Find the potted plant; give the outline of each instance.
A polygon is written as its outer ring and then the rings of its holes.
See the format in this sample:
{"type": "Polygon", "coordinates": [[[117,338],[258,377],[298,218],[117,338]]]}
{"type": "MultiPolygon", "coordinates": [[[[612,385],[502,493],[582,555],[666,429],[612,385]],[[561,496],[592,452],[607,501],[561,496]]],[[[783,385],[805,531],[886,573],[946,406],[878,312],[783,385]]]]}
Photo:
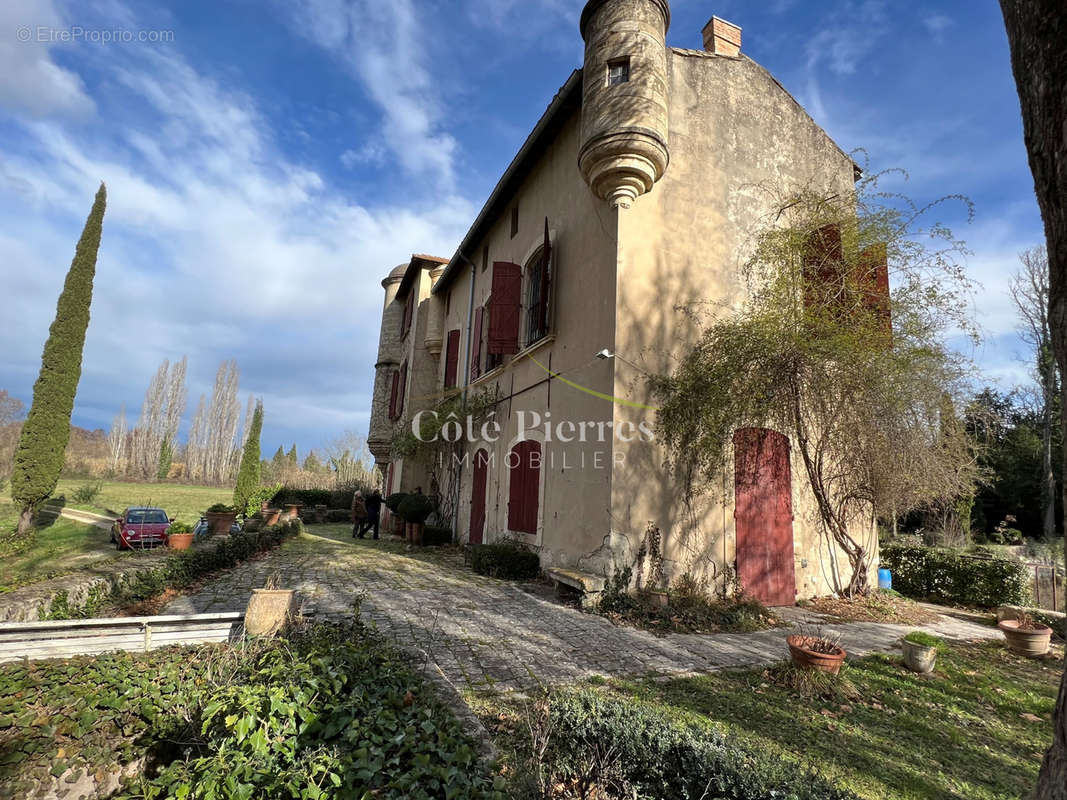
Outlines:
{"type": "Polygon", "coordinates": [[[931,673],[935,667],[937,652],[945,647],[942,639],[922,631],[914,631],[908,634],[902,640],[903,655],[905,664],[909,669],[917,673],[924,674],[931,673]]]}
{"type": "Polygon", "coordinates": [[[398,506],[397,513],[402,517],[406,524],[407,539],[412,544],[422,546],[425,521],[434,512],[434,503],[428,496],[420,494],[412,494],[406,496],[398,506]]]}
{"type": "Polygon", "coordinates": [[[190,548],[194,538],[193,528],[184,522],[173,522],[167,530],[168,538],[168,545],[171,549],[178,550],[185,550],[190,548]]]}
{"type": "Polygon", "coordinates": [[[812,632],[801,632],[787,637],[787,642],[793,664],[799,668],[820,670],[835,675],[839,673],[847,654],[841,646],[839,637],[825,635],[819,630],[812,632]]]}
{"type": "Polygon", "coordinates": [[[281,514],[281,510],[274,508],[268,508],[261,511],[261,517],[265,526],[269,527],[278,524],[281,514]]]}
{"type": "Polygon", "coordinates": [[[1010,649],[1022,655],[1033,658],[1044,656],[1049,652],[1052,629],[1036,621],[1029,614],[1023,614],[1017,619],[1006,619],[999,622],[998,627],[1004,634],[1010,649]]]}
{"type": "Polygon", "coordinates": [[[214,505],[207,509],[206,515],[212,534],[229,534],[237,516],[238,511],[235,506],[220,503],[214,505]]]}
{"type": "Polygon", "coordinates": [[[392,528],[392,532],[397,535],[404,535],[404,521],[398,512],[399,504],[408,496],[407,493],[398,492],[388,495],[383,501],[383,505],[389,510],[392,528]]]}
{"type": "Polygon", "coordinates": [[[272,636],[284,627],[294,614],[295,598],[295,590],[278,588],[279,576],[277,572],[269,576],[263,589],[254,589],[246,610],[244,621],[245,632],[251,637],[272,636]]]}

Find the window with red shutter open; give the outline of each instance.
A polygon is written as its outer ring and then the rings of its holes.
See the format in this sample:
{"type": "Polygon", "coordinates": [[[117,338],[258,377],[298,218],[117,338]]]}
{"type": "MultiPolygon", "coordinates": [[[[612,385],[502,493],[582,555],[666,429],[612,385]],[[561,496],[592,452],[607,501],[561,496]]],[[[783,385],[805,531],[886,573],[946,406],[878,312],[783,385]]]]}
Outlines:
{"type": "Polygon", "coordinates": [[[399,375],[399,385],[397,399],[396,418],[400,418],[403,414],[404,409],[408,369],[406,361],[402,366],[399,375]]]}
{"type": "Polygon", "coordinates": [[[457,382],[458,364],[460,340],[460,330],[449,330],[446,349],[445,373],[444,384],[445,388],[452,388],[456,386],[457,382]]]}
{"type": "Polygon", "coordinates": [[[399,380],[399,371],[394,370],[392,374],[390,399],[389,406],[389,419],[394,420],[398,418],[397,407],[399,380]]]}
{"type": "Polygon", "coordinates": [[[515,445],[508,456],[509,484],[508,527],[510,531],[532,534],[537,532],[540,492],[541,443],[534,441],[524,441],[515,445]]]}
{"type": "Polygon", "coordinates": [[[521,310],[522,270],[519,265],[507,262],[495,262],[493,266],[492,285],[492,292],[490,300],[490,321],[487,349],[490,354],[509,355],[519,352],[519,333],[521,310]]]}

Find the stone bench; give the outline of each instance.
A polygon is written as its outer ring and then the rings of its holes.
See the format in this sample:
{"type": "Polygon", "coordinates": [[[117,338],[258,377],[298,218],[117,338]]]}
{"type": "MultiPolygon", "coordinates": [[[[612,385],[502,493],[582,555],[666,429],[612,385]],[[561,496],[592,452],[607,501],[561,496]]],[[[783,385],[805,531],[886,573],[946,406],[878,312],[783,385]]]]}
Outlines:
{"type": "Polygon", "coordinates": [[[595,608],[606,585],[606,579],[601,576],[570,569],[556,568],[551,568],[546,571],[546,575],[554,584],[558,593],[563,596],[569,593],[578,595],[578,600],[581,608],[586,609],[595,608]]]}

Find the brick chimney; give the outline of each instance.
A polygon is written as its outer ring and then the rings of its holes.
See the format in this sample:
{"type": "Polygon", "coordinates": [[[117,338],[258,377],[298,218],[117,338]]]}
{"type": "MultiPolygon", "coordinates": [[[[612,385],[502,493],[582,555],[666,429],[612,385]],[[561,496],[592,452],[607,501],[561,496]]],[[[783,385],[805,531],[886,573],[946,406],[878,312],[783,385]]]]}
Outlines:
{"type": "Polygon", "coordinates": [[[716,17],[712,17],[703,30],[704,48],[709,52],[729,56],[736,56],[740,55],[742,29],[737,25],[716,17]]]}

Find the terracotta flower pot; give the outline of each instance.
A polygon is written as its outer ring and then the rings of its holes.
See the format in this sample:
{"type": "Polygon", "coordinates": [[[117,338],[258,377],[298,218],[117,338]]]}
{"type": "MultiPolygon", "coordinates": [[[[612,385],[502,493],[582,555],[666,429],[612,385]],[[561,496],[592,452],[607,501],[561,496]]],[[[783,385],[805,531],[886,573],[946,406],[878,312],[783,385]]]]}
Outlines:
{"type": "Polygon", "coordinates": [[[905,665],[914,672],[922,674],[927,674],[933,671],[936,662],[937,648],[920,645],[902,639],[903,654],[905,665]]]}
{"type": "Polygon", "coordinates": [[[281,513],[280,509],[266,509],[261,512],[263,520],[265,526],[272,526],[278,524],[281,513]]]}
{"type": "Polygon", "coordinates": [[[1050,646],[1050,639],[1053,632],[1051,628],[1042,626],[1032,630],[1019,630],[1020,622],[1016,620],[1003,620],[998,623],[998,627],[1004,634],[1010,649],[1022,655],[1033,658],[1044,656],[1048,653],[1050,646]]]}
{"type": "Polygon", "coordinates": [[[815,641],[815,637],[798,635],[787,636],[787,642],[794,665],[801,668],[816,669],[833,674],[838,674],[847,654],[843,648],[835,647],[836,652],[827,654],[816,652],[810,648],[815,641]]]}
{"type": "Polygon", "coordinates": [[[237,512],[207,512],[206,515],[212,534],[229,534],[232,526],[236,520],[237,512]]]}
{"type": "Polygon", "coordinates": [[[295,591],[288,590],[254,589],[245,613],[244,625],[246,633],[251,636],[272,636],[286,624],[293,614],[295,591]]]}
{"type": "Polygon", "coordinates": [[[193,542],[194,534],[190,532],[188,533],[176,533],[168,535],[168,546],[174,550],[186,550],[190,548],[193,542]]]}
{"type": "Polygon", "coordinates": [[[285,519],[290,520],[295,519],[299,517],[299,513],[302,507],[302,504],[286,504],[285,509],[285,519]]]}

